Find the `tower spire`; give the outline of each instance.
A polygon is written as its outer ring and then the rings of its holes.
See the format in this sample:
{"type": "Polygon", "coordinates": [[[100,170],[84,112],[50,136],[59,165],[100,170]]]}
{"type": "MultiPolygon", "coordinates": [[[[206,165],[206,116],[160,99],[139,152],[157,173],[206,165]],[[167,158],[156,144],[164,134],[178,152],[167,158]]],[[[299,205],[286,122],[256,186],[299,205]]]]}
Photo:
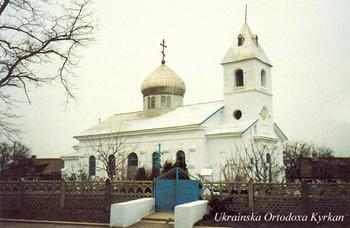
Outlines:
{"type": "Polygon", "coordinates": [[[165,41],[163,38],[162,43],[159,44],[162,46],[162,52],[161,50],[162,55],[162,59],[161,63],[164,64],[165,64],[165,59],[164,59],[166,55],[165,54],[165,48],[167,48],[166,44],[165,46],[165,41]]]}
{"type": "Polygon", "coordinates": [[[247,3],[245,6],[245,24],[247,21],[247,3]]]}

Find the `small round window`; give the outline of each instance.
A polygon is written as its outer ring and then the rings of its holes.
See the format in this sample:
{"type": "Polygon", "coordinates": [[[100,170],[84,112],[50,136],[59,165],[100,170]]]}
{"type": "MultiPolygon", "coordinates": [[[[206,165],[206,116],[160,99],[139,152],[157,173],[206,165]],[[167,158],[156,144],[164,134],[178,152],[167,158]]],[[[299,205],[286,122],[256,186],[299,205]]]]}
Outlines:
{"type": "Polygon", "coordinates": [[[233,115],[235,119],[239,120],[242,116],[242,112],[239,110],[237,110],[233,112],[233,115]]]}

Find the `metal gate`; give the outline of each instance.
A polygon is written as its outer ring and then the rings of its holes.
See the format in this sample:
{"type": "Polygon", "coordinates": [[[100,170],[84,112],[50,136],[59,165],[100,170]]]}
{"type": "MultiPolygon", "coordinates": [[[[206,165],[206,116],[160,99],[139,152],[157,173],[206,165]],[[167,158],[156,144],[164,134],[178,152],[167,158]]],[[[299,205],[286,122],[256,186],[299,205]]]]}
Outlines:
{"type": "Polygon", "coordinates": [[[179,168],[175,168],[167,173],[155,179],[154,193],[155,195],[156,211],[166,211],[173,210],[176,205],[192,202],[200,199],[201,192],[200,189],[200,181],[196,179],[195,180],[189,179],[190,175],[185,171],[179,168]]]}

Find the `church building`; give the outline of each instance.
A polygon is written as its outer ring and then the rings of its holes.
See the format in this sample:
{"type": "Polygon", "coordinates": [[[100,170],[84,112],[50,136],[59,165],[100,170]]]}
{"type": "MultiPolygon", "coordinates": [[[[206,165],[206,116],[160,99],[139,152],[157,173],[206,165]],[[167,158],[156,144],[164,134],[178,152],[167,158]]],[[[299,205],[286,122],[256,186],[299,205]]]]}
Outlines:
{"type": "Polygon", "coordinates": [[[164,62],[164,41],[163,45],[163,59],[159,67],[146,77],[141,86],[143,105],[142,111],[116,114],[74,137],[79,143],[74,148],[77,152],[61,157],[64,161],[63,173],[69,175],[84,166],[91,176],[107,176],[107,171],[101,166],[105,165],[102,160],[109,161],[115,166],[124,159],[128,177],[132,179],[138,167],[145,167],[151,170],[155,165],[156,152],[160,147],[162,164],[166,161],[180,161],[186,164],[191,175],[209,173],[214,180],[222,179],[221,168],[235,146],[247,143],[265,143],[280,146],[287,138],[275,123],[273,117],[271,64],[264,51],[258,41],[258,36],[253,34],[247,23],[245,22],[221,62],[223,69],[223,100],[192,104],[183,104],[186,88],[185,82],[164,62]],[[102,151],[107,151],[111,148],[118,153],[100,155],[98,147],[102,151]]]}

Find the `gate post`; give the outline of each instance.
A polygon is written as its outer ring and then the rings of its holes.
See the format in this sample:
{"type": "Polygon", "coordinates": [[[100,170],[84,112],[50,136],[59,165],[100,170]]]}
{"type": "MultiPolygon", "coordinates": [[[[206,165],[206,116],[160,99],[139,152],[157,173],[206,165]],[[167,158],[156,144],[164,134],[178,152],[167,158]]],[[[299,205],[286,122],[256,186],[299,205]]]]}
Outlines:
{"type": "Polygon", "coordinates": [[[248,203],[249,211],[252,212],[253,212],[253,208],[254,194],[254,189],[253,182],[251,179],[248,183],[248,203]]]}
{"type": "Polygon", "coordinates": [[[156,178],[154,178],[152,182],[152,197],[155,198],[156,196],[156,192],[155,194],[156,188],[156,182],[155,184],[156,178]]]}
{"type": "Polygon", "coordinates": [[[309,210],[310,198],[309,200],[310,187],[308,183],[302,182],[301,185],[301,202],[303,210],[303,213],[306,215],[308,215],[310,211],[309,210]]]}
{"type": "Polygon", "coordinates": [[[108,207],[110,207],[112,201],[111,196],[111,182],[109,178],[107,178],[105,182],[105,201],[108,207]]]}
{"type": "Polygon", "coordinates": [[[23,192],[24,188],[23,190],[24,186],[23,186],[24,184],[22,178],[20,178],[18,182],[17,198],[16,196],[17,200],[16,199],[17,203],[16,201],[17,207],[17,209],[22,210],[23,202],[23,192]]]}
{"type": "Polygon", "coordinates": [[[178,192],[177,188],[178,184],[179,173],[178,173],[179,171],[177,166],[175,169],[175,205],[176,207],[178,200],[177,202],[178,198],[178,192]]]}
{"type": "Polygon", "coordinates": [[[64,209],[65,205],[65,197],[66,187],[66,183],[64,179],[61,180],[60,195],[60,208],[63,209],[64,209]]]}

